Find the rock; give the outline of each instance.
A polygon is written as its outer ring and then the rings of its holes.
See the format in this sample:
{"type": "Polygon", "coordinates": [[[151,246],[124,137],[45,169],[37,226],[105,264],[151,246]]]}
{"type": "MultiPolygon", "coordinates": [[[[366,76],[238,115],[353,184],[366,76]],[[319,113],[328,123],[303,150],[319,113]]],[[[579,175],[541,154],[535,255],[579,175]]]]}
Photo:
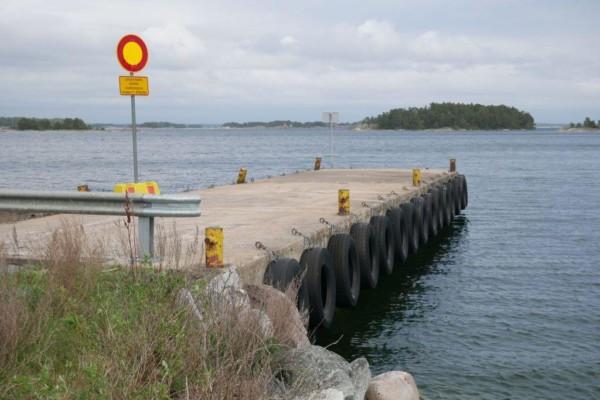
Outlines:
{"type": "Polygon", "coordinates": [[[223,272],[217,275],[209,281],[206,288],[210,291],[217,293],[221,293],[227,290],[238,290],[242,288],[241,283],[240,277],[235,266],[231,266],[223,270],[223,272]]]}
{"type": "Polygon", "coordinates": [[[232,266],[227,268],[220,274],[209,281],[206,287],[206,292],[214,304],[223,308],[250,308],[250,302],[247,294],[244,289],[242,289],[240,277],[235,266],[232,266]]]}
{"type": "MultiPolygon", "coordinates": [[[[301,399],[311,398],[328,389],[341,392],[344,400],[363,400],[371,377],[370,371],[366,359],[358,359],[351,363],[346,362],[342,357],[320,346],[309,345],[303,347],[289,350],[282,353],[274,362],[275,369],[280,371],[279,376],[283,377],[284,382],[290,393],[290,397],[301,399]]],[[[328,394],[334,397],[333,391],[328,394]]]]}
{"type": "Polygon", "coordinates": [[[344,400],[344,393],[339,390],[335,389],[327,389],[321,391],[315,392],[309,395],[309,397],[305,399],[296,398],[295,400],[344,400]]]}
{"type": "Polygon", "coordinates": [[[193,296],[189,290],[185,288],[179,289],[176,299],[176,303],[180,306],[188,308],[195,317],[201,322],[203,321],[204,317],[202,313],[198,307],[196,302],[193,296]]]}
{"type": "Polygon", "coordinates": [[[274,333],[273,325],[271,320],[266,313],[261,310],[250,308],[241,311],[239,317],[241,319],[247,319],[246,323],[247,322],[254,322],[260,327],[262,335],[265,337],[273,337],[274,333]]]}
{"type": "Polygon", "coordinates": [[[249,297],[251,306],[256,309],[264,311],[272,322],[273,326],[273,334],[279,343],[296,348],[309,345],[310,343],[304,323],[296,306],[284,293],[268,285],[246,285],[244,287],[249,297]]]}
{"type": "Polygon", "coordinates": [[[419,400],[420,396],[414,379],[411,374],[401,371],[391,371],[379,375],[373,378],[370,383],[366,395],[366,400],[419,400]]]}
{"type": "Polygon", "coordinates": [[[357,391],[356,399],[364,399],[369,385],[371,380],[371,374],[368,362],[364,356],[353,361],[349,364],[350,370],[350,376],[354,383],[354,385],[357,391]]]}

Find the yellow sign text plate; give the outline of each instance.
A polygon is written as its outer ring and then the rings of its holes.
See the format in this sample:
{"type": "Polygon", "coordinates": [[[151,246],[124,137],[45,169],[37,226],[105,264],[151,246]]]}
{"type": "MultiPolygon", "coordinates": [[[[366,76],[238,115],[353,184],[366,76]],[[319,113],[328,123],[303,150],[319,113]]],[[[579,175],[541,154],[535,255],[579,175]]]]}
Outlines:
{"type": "Polygon", "coordinates": [[[119,86],[120,94],[129,96],[133,95],[138,96],[148,96],[149,92],[148,77],[144,76],[119,76],[119,86]]]}

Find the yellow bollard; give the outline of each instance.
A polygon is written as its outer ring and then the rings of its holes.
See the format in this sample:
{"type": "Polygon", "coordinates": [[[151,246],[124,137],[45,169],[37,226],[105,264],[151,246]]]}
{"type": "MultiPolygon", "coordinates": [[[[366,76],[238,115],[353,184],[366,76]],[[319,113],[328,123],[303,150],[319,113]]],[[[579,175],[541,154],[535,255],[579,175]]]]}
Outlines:
{"type": "Polygon", "coordinates": [[[89,186],[87,184],[77,185],[77,191],[80,192],[90,192],[89,186]]]}
{"type": "Polygon", "coordinates": [[[246,181],[247,169],[243,168],[240,168],[238,175],[237,182],[237,184],[242,184],[246,183],[246,181]]]}
{"type": "Polygon", "coordinates": [[[413,186],[420,186],[421,182],[421,170],[417,168],[412,170],[412,176],[413,186]]]}
{"type": "Polygon", "coordinates": [[[456,172],[456,159],[450,159],[449,173],[450,172],[456,172]]]}
{"type": "Polygon", "coordinates": [[[350,194],[349,189],[339,189],[338,194],[338,214],[341,215],[348,215],[350,212],[350,194]]]}
{"type": "Polygon", "coordinates": [[[314,166],[314,170],[316,171],[320,170],[321,164],[321,157],[316,157],[315,159],[314,166]]]}
{"type": "Polygon", "coordinates": [[[224,264],[223,259],[223,243],[224,239],[223,230],[221,227],[207,227],[205,230],[205,260],[207,268],[223,267],[224,264]]]}

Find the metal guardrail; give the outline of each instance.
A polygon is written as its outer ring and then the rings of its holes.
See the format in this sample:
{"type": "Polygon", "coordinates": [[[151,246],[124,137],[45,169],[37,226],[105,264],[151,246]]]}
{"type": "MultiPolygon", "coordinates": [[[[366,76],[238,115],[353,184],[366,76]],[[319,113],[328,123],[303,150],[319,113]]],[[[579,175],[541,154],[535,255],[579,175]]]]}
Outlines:
{"type": "Polygon", "coordinates": [[[154,217],[193,217],[200,216],[200,197],[187,195],[158,195],[110,193],[56,191],[52,192],[40,191],[8,190],[4,189],[0,191],[0,211],[43,213],[78,214],[125,216],[129,215],[139,217],[139,241],[142,254],[154,255],[154,217]]]}

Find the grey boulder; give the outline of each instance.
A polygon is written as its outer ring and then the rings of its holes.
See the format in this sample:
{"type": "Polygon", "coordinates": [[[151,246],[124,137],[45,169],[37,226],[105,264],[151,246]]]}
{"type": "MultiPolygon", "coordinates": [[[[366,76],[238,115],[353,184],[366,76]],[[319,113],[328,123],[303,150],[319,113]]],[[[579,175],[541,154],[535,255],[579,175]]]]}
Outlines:
{"type": "Polygon", "coordinates": [[[291,398],[300,399],[326,399],[363,400],[371,378],[371,374],[367,360],[362,357],[349,363],[339,355],[319,346],[309,345],[301,348],[291,349],[280,354],[275,360],[275,367],[291,398]]]}

